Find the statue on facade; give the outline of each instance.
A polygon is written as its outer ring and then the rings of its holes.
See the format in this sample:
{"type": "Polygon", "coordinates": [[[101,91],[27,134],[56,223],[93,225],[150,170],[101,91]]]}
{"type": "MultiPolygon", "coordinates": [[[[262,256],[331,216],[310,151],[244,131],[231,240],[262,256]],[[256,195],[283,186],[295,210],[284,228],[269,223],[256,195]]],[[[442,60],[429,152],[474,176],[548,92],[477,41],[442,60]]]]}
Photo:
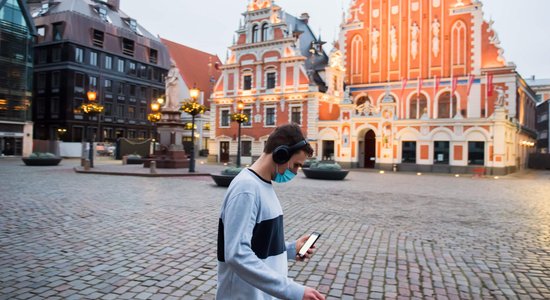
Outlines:
{"type": "Polygon", "coordinates": [[[440,49],[440,42],[439,38],[440,28],[441,26],[438,20],[439,19],[434,19],[434,21],[432,23],[432,32],[433,36],[432,41],[432,51],[434,55],[434,57],[438,57],[438,56],[440,49]]]}
{"type": "Polygon", "coordinates": [[[179,97],[180,93],[179,78],[179,71],[176,66],[174,61],[171,62],[171,67],[165,79],[166,98],[166,102],[165,109],[170,110],[179,110],[179,97]]]}
{"type": "Polygon", "coordinates": [[[504,107],[506,98],[505,92],[502,87],[496,87],[495,90],[497,94],[497,100],[495,106],[498,107],[504,107]]]}
{"type": "Polygon", "coordinates": [[[418,53],[419,37],[419,31],[420,29],[417,23],[415,21],[411,26],[411,54],[413,59],[416,59],[418,53]]]}
{"type": "Polygon", "coordinates": [[[391,45],[390,48],[392,61],[396,62],[395,61],[397,57],[398,51],[397,38],[396,33],[397,35],[395,26],[392,25],[390,31],[390,41],[391,45]]]}

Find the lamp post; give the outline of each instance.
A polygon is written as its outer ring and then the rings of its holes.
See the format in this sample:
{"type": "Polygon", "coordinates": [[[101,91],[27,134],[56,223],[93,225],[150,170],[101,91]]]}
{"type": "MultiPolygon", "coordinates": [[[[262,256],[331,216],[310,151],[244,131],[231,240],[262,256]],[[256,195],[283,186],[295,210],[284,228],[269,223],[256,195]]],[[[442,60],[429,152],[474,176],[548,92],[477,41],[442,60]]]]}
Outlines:
{"type": "Polygon", "coordinates": [[[194,152],[195,144],[194,130],[195,126],[195,119],[196,115],[203,113],[206,109],[206,107],[196,102],[197,98],[199,97],[200,91],[198,88],[194,87],[190,90],[190,96],[191,100],[187,102],[183,105],[182,110],[192,116],[191,137],[191,146],[189,168],[189,172],[191,173],[195,172],[195,150],[194,152]]]}
{"type": "Polygon", "coordinates": [[[238,141],[237,150],[236,167],[239,168],[241,167],[241,124],[244,122],[248,122],[248,117],[247,115],[243,113],[244,105],[245,104],[241,101],[240,100],[237,104],[237,108],[238,112],[232,115],[232,119],[238,123],[238,141]]]}
{"type": "MultiPolygon", "coordinates": [[[[98,135],[100,135],[100,113],[104,111],[104,106],[97,102],[96,103],[97,95],[97,91],[91,90],[87,92],[88,103],[82,105],[81,108],[84,113],[89,117],[98,116],[98,135]]],[[[90,167],[93,168],[94,166],[94,162],[93,143],[96,137],[92,135],[90,131],[89,142],[89,157],[90,167]]]]}
{"type": "Polygon", "coordinates": [[[159,97],[156,101],[151,103],[151,112],[148,116],[148,121],[149,121],[154,124],[153,125],[154,129],[153,136],[153,145],[154,151],[156,150],[157,136],[157,128],[156,123],[160,121],[161,118],[160,107],[164,101],[164,99],[160,98],[159,97]]]}

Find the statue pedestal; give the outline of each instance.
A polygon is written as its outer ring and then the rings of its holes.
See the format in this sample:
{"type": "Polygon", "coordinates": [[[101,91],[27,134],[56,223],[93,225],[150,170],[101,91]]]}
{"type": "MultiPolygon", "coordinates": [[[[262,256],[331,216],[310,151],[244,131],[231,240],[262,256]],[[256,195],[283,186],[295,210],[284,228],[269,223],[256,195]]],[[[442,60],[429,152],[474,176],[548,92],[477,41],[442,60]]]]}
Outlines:
{"type": "Polygon", "coordinates": [[[189,168],[189,160],[191,159],[187,158],[187,153],[183,150],[176,150],[168,149],[164,146],[161,146],[163,149],[155,152],[152,158],[146,160],[144,164],[144,168],[149,168],[152,162],[156,162],[156,168],[164,169],[168,169],[189,168]]]}
{"type": "Polygon", "coordinates": [[[185,130],[185,125],[182,121],[181,116],[181,112],[177,111],[169,111],[163,110],[161,120],[157,124],[157,130],[159,137],[159,143],[166,146],[170,145],[170,149],[176,148],[176,150],[183,150],[182,142],[185,130]]]}

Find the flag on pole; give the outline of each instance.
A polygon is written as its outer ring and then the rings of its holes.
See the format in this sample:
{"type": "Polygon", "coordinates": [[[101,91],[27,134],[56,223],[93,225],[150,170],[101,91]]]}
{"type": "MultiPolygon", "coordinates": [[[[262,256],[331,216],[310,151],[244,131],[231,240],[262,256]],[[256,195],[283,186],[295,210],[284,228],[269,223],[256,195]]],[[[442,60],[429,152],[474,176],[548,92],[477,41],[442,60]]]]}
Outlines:
{"type": "Polygon", "coordinates": [[[434,79],[435,83],[434,84],[434,96],[436,95],[439,89],[440,83],[440,78],[436,75],[434,79]]]}
{"type": "Polygon", "coordinates": [[[468,80],[467,94],[469,97],[471,90],[471,88],[475,79],[475,75],[471,74],[470,73],[468,80]]]}
{"type": "Polygon", "coordinates": [[[407,78],[403,77],[402,79],[402,83],[401,92],[400,98],[402,98],[406,87],[407,85],[407,78]]]}
{"type": "Polygon", "coordinates": [[[419,97],[421,90],[421,89],[423,85],[423,78],[419,77],[418,79],[417,94],[417,98],[419,97]]]}
{"type": "Polygon", "coordinates": [[[454,95],[457,88],[458,80],[458,78],[454,77],[453,77],[451,79],[452,83],[451,81],[451,95],[454,95]]]}
{"type": "Polygon", "coordinates": [[[494,86],[493,85],[493,74],[486,73],[487,81],[486,85],[487,93],[487,97],[491,97],[493,93],[494,86]]]}

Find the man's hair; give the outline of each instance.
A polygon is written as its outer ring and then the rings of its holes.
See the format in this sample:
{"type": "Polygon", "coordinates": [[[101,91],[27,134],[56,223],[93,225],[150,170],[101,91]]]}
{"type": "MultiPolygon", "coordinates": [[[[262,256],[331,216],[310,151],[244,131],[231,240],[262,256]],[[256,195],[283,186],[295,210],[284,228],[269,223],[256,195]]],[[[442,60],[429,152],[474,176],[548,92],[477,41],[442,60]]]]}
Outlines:
{"type": "MultiPolygon", "coordinates": [[[[305,138],[299,125],[294,123],[292,124],[287,124],[277,127],[270,135],[268,139],[264,148],[264,153],[268,154],[272,153],[277,147],[283,145],[292,146],[306,139],[305,138]]],[[[301,150],[305,152],[309,158],[313,155],[313,149],[309,143],[308,143],[299,150],[294,153],[296,153],[301,150]]]]}

